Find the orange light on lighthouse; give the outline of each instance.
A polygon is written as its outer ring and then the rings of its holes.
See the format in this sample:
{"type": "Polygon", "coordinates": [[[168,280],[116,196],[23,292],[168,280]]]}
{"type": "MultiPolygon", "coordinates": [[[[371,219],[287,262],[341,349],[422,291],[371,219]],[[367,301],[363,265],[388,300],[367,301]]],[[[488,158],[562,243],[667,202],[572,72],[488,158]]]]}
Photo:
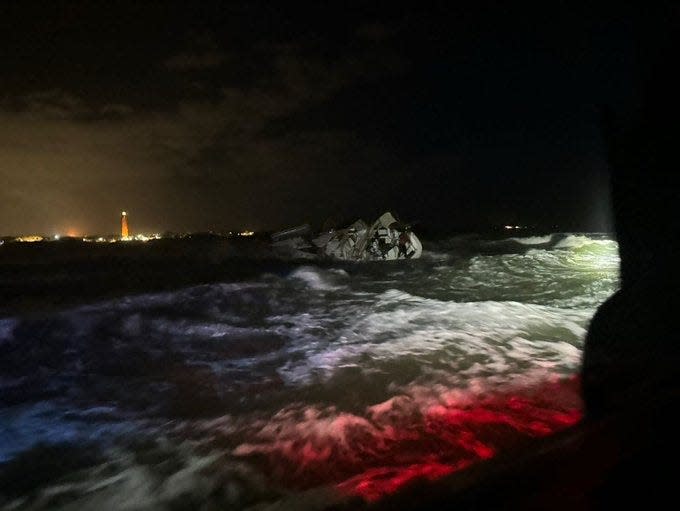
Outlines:
{"type": "Polygon", "coordinates": [[[129,230],[128,223],[127,214],[124,210],[121,214],[121,237],[124,238],[128,238],[129,236],[129,230]]]}

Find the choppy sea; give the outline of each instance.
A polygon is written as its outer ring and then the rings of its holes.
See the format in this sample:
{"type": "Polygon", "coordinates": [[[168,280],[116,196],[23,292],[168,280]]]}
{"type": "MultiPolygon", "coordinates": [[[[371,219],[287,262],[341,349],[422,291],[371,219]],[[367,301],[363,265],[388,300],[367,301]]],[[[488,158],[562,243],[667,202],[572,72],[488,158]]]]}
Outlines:
{"type": "Polygon", "coordinates": [[[438,478],[494,456],[532,438],[543,437],[577,423],[581,416],[578,377],[584,337],[596,308],[617,289],[619,261],[616,242],[603,234],[562,234],[494,239],[470,234],[436,242],[425,241],[422,259],[379,263],[293,266],[283,274],[265,274],[249,282],[222,282],[163,293],[131,296],[36,317],[0,319],[0,509],[317,509],[352,498],[374,501],[416,480],[438,478]]]}

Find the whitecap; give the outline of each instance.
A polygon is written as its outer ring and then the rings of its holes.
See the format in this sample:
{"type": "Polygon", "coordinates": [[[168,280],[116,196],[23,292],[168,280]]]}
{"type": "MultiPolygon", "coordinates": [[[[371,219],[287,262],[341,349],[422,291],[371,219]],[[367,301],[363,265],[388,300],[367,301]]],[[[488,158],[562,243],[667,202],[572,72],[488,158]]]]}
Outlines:
{"type": "Polygon", "coordinates": [[[544,236],[540,236],[520,237],[512,237],[508,239],[524,245],[533,245],[548,244],[552,239],[552,235],[548,235],[544,236]]]}

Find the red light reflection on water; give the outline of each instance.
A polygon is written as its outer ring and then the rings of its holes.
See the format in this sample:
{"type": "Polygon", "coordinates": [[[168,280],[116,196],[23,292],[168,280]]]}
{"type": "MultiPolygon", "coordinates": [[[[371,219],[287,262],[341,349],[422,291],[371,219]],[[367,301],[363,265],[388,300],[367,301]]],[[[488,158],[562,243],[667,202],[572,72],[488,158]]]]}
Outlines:
{"type": "Polygon", "coordinates": [[[385,495],[393,493],[411,482],[424,479],[431,481],[468,467],[478,461],[489,459],[502,450],[510,448],[522,438],[546,436],[576,424],[582,417],[577,381],[573,380],[560,384],[551,384],[542,389],[533,389],[528,396],[512,395],[490,397],[479,403],[468,407],[449,407],[445,405],[436,405],[429,408],[423,418],[423,440],[429,436],[437,447],[436,452],[422,452],[422,462],[416,462],[418,455],[413,451],[413,464],[400,466],[371,468],[339,484],[338,488],[347,493],[360,496],[369,501],[374,501],[385,495]]]}
{"type": "Polygon", "coordinates": [[[301,489],[323,484],[335,484],[341,492],[374,501],[417,480],[434,480],[463,469],[477,462],[488,459],[528,438],[546,436],[577,423],[581,417],[581,405],[578,381],[575,377],[509,393],[461,398],[460,392],[453,391],[451,397],[441,393],[436,399],[402,396],[368,409],[366,416],[305,410],[284,413],[258,432],[256,442],[242,445],[235,454],[259,457],[266,471],[275,479],[287,486],[301,489]]]}

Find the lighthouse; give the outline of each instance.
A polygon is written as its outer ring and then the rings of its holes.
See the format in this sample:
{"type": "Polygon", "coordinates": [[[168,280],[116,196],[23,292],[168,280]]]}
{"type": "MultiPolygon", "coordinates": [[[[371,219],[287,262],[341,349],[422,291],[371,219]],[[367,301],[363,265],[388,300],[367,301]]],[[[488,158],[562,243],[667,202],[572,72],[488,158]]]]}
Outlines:
{"type": "Polygon", "coordinates": [[[125,239],[129,237],[129,233],[128,220],[127,213],[124,211],[122,211],[121,216],[121,238],[125,239]]]}

